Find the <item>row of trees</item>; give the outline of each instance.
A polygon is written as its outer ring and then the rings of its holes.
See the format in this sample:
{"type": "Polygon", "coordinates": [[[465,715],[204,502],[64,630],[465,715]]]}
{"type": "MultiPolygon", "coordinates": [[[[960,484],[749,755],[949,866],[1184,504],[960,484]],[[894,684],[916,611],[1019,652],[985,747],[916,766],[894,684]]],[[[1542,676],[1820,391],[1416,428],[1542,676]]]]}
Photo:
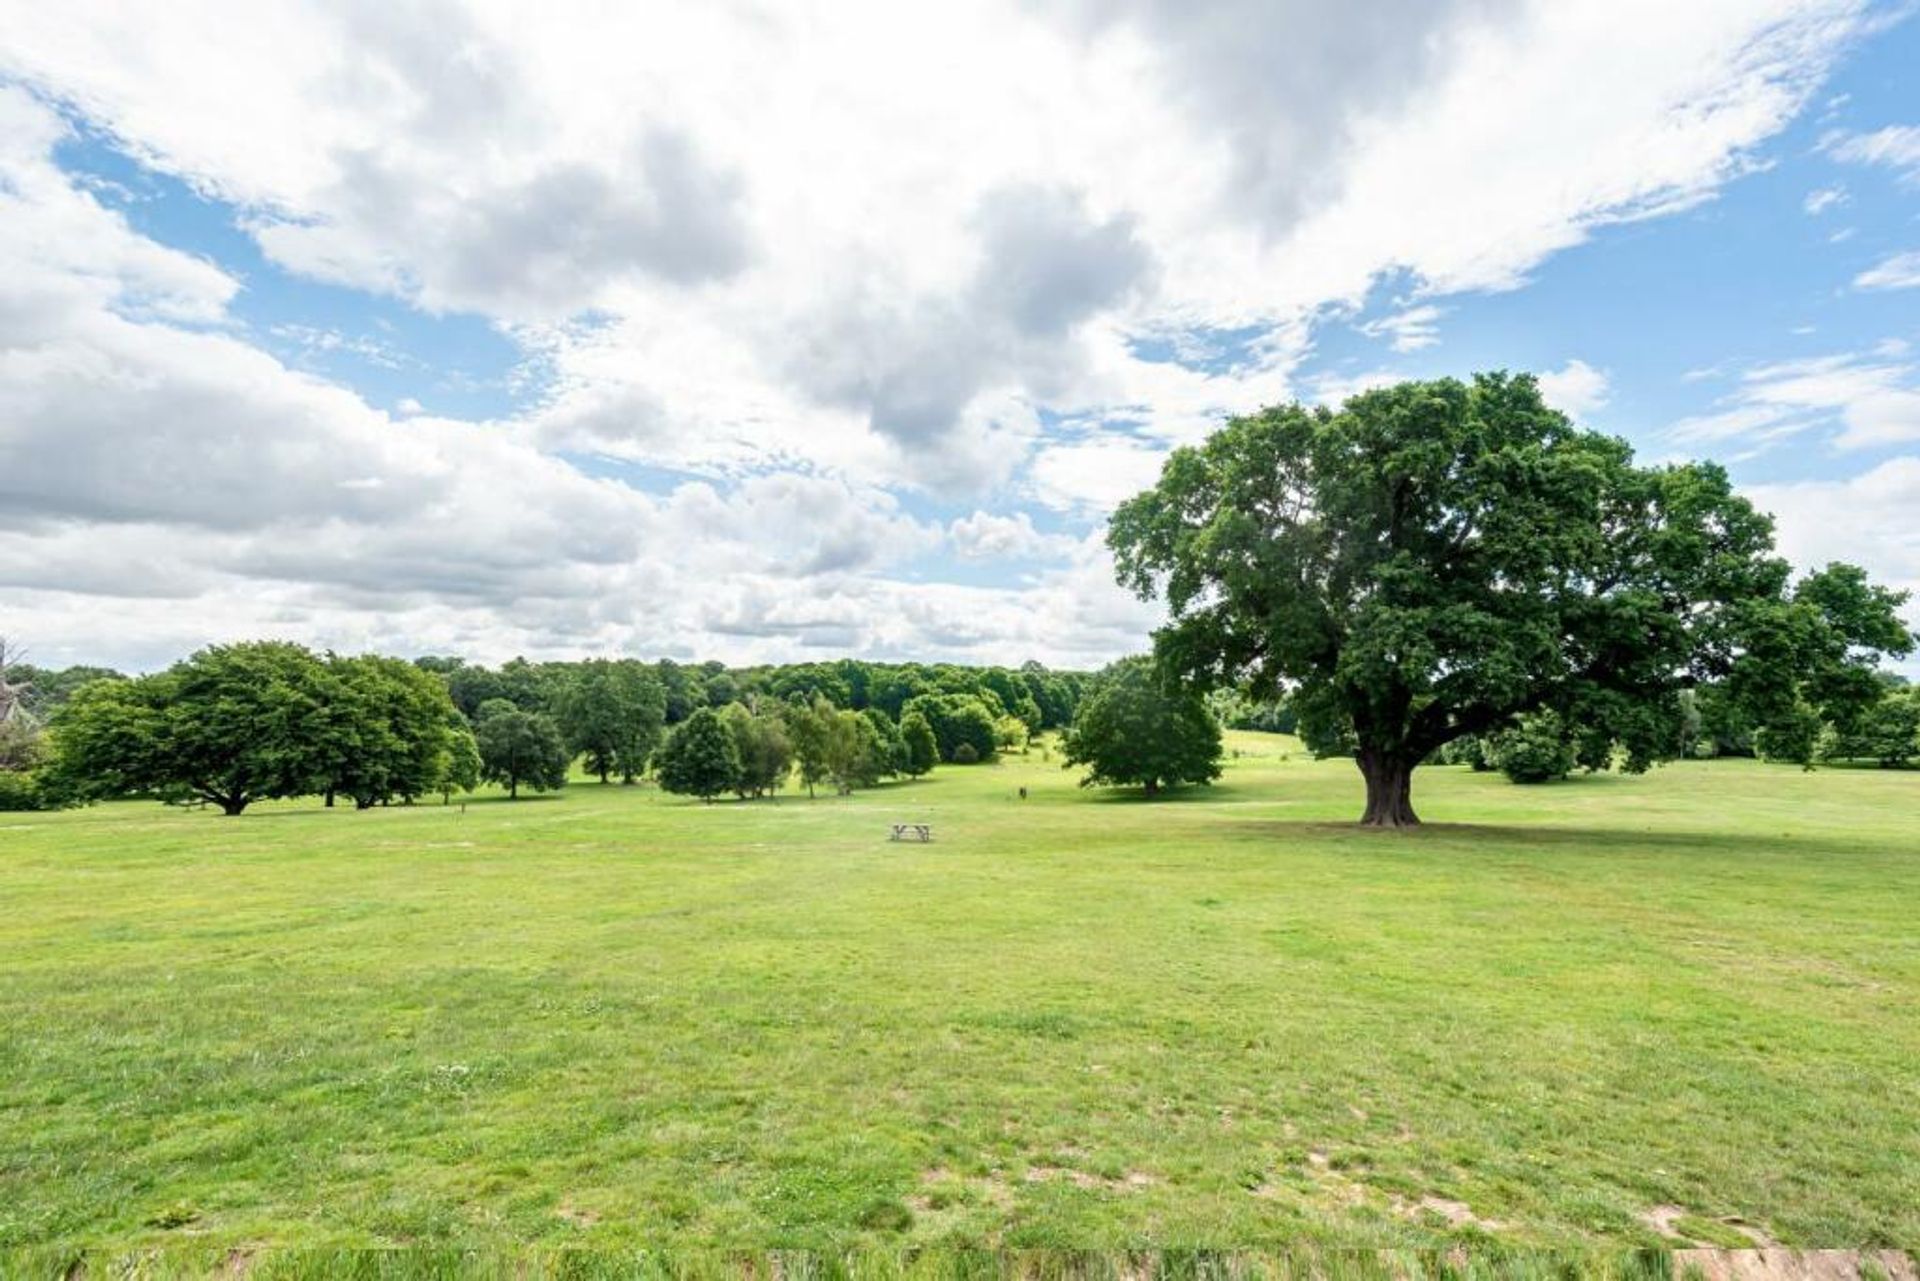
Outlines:
{"type": "MultiPolygon", "coordinates": [[[[832,662],[731,668],[717,662],[682,664],[667,660],[633,666],[644,668],[660,698],[663,724],[677,725],[705,706],[717,711],[736,703],[751,707],[765,702],[810,704],[820,698],[849,711],[880,710],[898,724],[912,701],[927,696],[967,696],[983,704],[1003,740],[1010,731],[999,723],[1008,718],[1019,721],[1027,736],[1064,728],[1071,720],[1087,678],[1083,673],[1052,671],[1033,661],[1018,668],[960,666],[952,664],[891,664],[845,659],[832,662]]],[[[585,663],[573,662],[531,662],[518,657],[494,669],[448,657],[427,657],[415,661],[445,678],[453,703],[471,719],[483,703],[502,698],[525,710],[558,716],[585,663]]]]}
{"type": "Polygon", "coordinates": [[[1077,703],[1084,678],[1029,665],[1021,670],[844,663],[744,670],[605,659],[535,665],[516,659],[496,671],[451,660],[322,655],[286,642],[261,642],[208,648],[160,673],[130,679],[98,668],[74,680],[28,668],[0,646],[0,806],[31,808],[133,794],[210,804],[236,815],[258,800],[303,795],[350,799],[361,808],[498,783],[512,795],[563,786],[575,760],[605,782],[632,783],[653,765],[669,789],[710,798],[730,791],[747,798],[773,793],[794,773],[811,794],[823,784],[843,792],[891,777],[918,777],[942,761],[965,763],[1023,748],[1032,729],[1077,703]],[[676,722],[670,682],[685,690],[696,673],[702,695],[745,694],[718,707],[702,703],[676,722]],[[820,690],[861,691],[865,707],[840,706],[820,690]]]}
{"type": "MultiPolygon", "coordinates": [[[[1719,686],[1684,691],[1679,703],[1679,720],[1672,728],[1672,755],[1700,759],[1729,756],[1779,760],[1806,765],[1819,761],[1833,764],[1866,763],[1886,768],[1904,768],[1920,758],[1920,691],[1892,673],[1879,673],[1882,691],[1876,699],[1843,707],[1845,723],[1816,719],[1807,708],[1786,722],[1785,731],[1753,727],[1719,686]]],[[[1514,725],[1497,733],[1466,736],[1450,743],[1435,757],[1440,764],[1465,764],[1476,770],[1498,770],[1517,783],[1542,783],[1566,777],[1577,768],[1598,769],[1610,764],[1609,760],[1581,758],[1578,736],[1556,713],[1546,710],[1519,718],[1514,725]]]]}
{"type": "Polygon", "coordinates": [[[894,777],[917,777],[931,771],[939,757],[934,731],[924,716],[910,709],[897,724],[877,706],[860,711],[838,708],[823,697],[810,702],[762,703],[753,709],[736,702],[719,711],[702,707],[672,730],[658,756],[658,779],[663,790],[708,800],[730,791],[743,799],[770,796],[795,777],[811,796],[822,783],[843,795],[894,777]]]}

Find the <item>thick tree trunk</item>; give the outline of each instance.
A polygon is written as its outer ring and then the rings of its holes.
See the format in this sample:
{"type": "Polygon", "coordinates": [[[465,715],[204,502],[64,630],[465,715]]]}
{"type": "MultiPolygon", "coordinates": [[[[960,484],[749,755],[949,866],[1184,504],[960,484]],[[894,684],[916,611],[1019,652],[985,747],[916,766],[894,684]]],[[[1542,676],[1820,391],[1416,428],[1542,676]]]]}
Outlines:
{"type": "Polygon", "coordinates": [[[237,816],[243,813],[249,804],[251,799],[243,794],[235,794],[219,798],[218,802],[225,816],[237,816]]]}
{"type": "Polygon", "coordinates": [[[1411,777],[1417,761],[1390,753],[1362,749],[1357,755],[1357,763],[1365,779],[1367,796],[1365,812],[1361,821],[1362,826],[1382,828],[1405,828],[1419,825],[1420,821],[1412,808],[1410,798],[1411,777]]]}
{"type": "Polygon", "coordinates": [[[324,805],[327,809],[335,807],[335,789],[331,786],[326,789],[324,796],[324,805]]]}
{"type": "Polygon", "coordinates": [[[517,800],[517,776],[510,776],[509,785],[509,792],[510,800],[517,800]]]}
{"type": "Polygon", "coordinates": [[[1160,790],[1160,783],[1158,779],[1147,779],[1144,784],[1145,795],[1150,798],[1156,797],[1160,790]]]}

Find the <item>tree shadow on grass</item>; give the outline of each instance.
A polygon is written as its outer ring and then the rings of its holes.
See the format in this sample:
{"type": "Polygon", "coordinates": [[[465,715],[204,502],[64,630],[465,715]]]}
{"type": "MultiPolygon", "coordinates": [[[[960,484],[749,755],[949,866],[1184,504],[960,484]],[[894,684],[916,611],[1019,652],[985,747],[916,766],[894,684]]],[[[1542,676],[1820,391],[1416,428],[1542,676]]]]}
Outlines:
{"type": "Polygon", "coordinates": [[[1804,855],[1829,845],[1819,832],[1774,835],[1750,832],[1720,832],[1691,829],[1643,830],[1626,828],[1428,821],[1414,828],[1391,829],[1369,828],[1352,821],[1310,820],[1254,820],[1233,822],[1222,834],[1224,839],[1284,847],[1290,842],[1309,841],[1323,847],[1330,838],[1385,853],[1400,848],[1411,854],[1438,854],[1441,846],[1450,855],[1496,854],[1506,858],[1521,850],[1545,854],[1603,853],[1660,854],[1682,853],[1804,855]]]}
{"type": "MultiPolygon", "coordinates": [[[[564,793],[551,791],[543,793],[529,793],[515,799],[503,795],[480,795],[454,799],[450,804],[442,805],[437,797],[429,801],[417,801],[413,805],[396,804],[359,810],[350,801],[330,808],[320,803],[289,805],[274,803],[250,808],[238,817],[242,819],[261,820],[276,818],[308,818],[330,814],[353,818],[379,813],[438,813],[457,814],[467,807],[524,806],[558,802],[566,799],[564,793]]],[[[207,807],[193,812],[216,818],[225,818],[216,807],[207,807]]]]}
{"type": "Polygon", "coordinates": [[[1150,796],[1140,786],[1085,787],[1078,790],[1078,799],[1094,804],[1124,806],[1160,806],[1217,801],[1237,795],[1237,789],[1229,787],[1211,787],[1199,785],[1184,785],[1179,787],[1169,788],[1150,796]]]}

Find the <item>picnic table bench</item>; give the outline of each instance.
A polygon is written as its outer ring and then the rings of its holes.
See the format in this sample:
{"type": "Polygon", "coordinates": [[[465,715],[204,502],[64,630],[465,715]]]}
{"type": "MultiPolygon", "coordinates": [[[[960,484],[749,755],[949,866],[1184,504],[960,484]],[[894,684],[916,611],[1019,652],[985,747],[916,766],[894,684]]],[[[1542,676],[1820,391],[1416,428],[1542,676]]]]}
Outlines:
{"type": "Polygon", "coordinates": [[[912,839],[922,842],[930,842],[932,838],[932,825],[927,823],[897,822],[891,825],[890,840],[899,841],[912,839]]]}

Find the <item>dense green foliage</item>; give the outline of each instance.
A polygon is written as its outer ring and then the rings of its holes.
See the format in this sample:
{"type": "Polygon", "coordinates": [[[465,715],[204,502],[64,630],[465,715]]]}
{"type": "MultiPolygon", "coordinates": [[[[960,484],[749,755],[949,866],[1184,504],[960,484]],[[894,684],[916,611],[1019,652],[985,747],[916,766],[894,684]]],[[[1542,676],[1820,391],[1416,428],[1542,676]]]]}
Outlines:
{"type": "Polygon", "coordinates": [[[56,718],[57,770],[76,792],[100,797],[145,793],[172,800],[192,799],[217,805],[227,814],[236,816],[257,800],[309,794],[323,789],[340,760],[336,711],[348,697],[334,674],[306,648],[282,642],[257,642],[206,648],[164,672],[127,681],[97,681],[81,686],[56,718]]]}
{"type": "Polygon", "coordinates": [[[741,703],[729,703],[721,714],[734,745],[739,766],[732,788],[742,799],[771,795],[784,785],[792,769],[793,750],[785,718],[778,714],[751,711],[741,703]]]}
{"type": "Polygon", "coordinates": [[[1834,565],[1793,586],[1788,566],[1772,554],[1772,523],[1738,495],[1716,464],[1637,467],[1625,442],[1582,430],[1544,403],[1532,377],[1488,376],[1408,383],[1355,395],[1340,410],[1286,404],[1233,420],[1201,446],[1174,450],[1156,486],[1118,508],[1108,530],[1121,581],[1144,596],[1164,595],[1173,618],[1156,636],[1156,654],[1168,671],[1200,687],[1241,686],[1256,700],[1287,696],[1316,749],[1351,751],[1370,787],[1363,822],[1389,827],[1417,823],[1409,797],[1412,769],[1456,737],[1502,730],[1529,713],[1553,710],[1572,728],[1578,760],[1639,769],[1679,753],[1683,690],[1715,680],[1763,733],[1773,754],[1809,759],[1821,720],[1844,725],[1872,700],[1875,661],[1912,644],[1895,611],[1903,597],[1872,586],[1856,569],[1834,565]]]}
{"type": "Polygon", "coordinates": [[[374,656],[318,658],[293,646],[297,654],[275,680],[238,679],[254,702],[282,700],[272,727],[231,699],[194,739],[195,751],[172,753],[156,735],[185,733],[154,710],[174,703],[170,674],[128,680],[102,668],[73,667],[54,674],[13,662],[0,677],[0,702],[16,710],[0,727],[0,804],[22,809],[130,794],[218,803],[237,812],[261,797],[310,793],[349,797],[361,808],[461,790],[486,777],[551,789],[564,776],[547,726],[557,727],[562,753],[602,779],[634,782],[650,764],[666,726],[681,724],[701,710],[724,711],[743,767],[724,788],[748,797],[767,795],[785,784],[795,764],[810,794],[823,782],[840,791],[924,772],[966,742],[974,759],[990,759],[998,745],[1021,751],[1030,734],[1066,723],[1084,678],[1031,663],[1017,669],[841,661],[748,668],[615,659],[536,663],[518,657],[494,669],[445,655],[403,662],[374,656]],[[34,708],[64,708],[88,683],[125,684],[117,693],[96,692],[70,717],[72,748],[53,769],[34,708]],[[910,736],[897,717],[916,698],[938,714],[949,738],[944,749],[923,712],[910,736]],[[530,718],[501,722],[481,741],[476,737],[483,708],[497,714],[502,703],[530,718]],[[234,763],[214,760],[229,737],[238,740],[234,763]]]}
{"type": "Polygon", "coordinates": [[[525,711],[506,698],[488,700],[479,707],[473,732],[484,780],[506,787],[510,798],[516,800],[521,786],[537,791],[553,790],[566,785],[571,756],[557,722],[543,713],[525,711]]]}
{"type": "Polygon", "coordinates": [[[1567,728],[1551,710],[1521,716],[1513,725],[1494,736],[1487,749],[1490,763],[1512,782],[1523,784],[1543,783],[1567,777],[1576,766],[1576,753],[1567,728]]]}
{"type": "Polygon", "coordinates": [[[938,741],[928,720],[924,714],[917,710],[907,712],[901,719],[902,758],[901,771],[911,777],[919,777],[931,771],[939,761],[938,741]]]}
{"type": "Polygon", "coordinates": [[[1903,686],[1887,690],[1879,701],[1861,712],[1848,727],[1830,729],[1822,744],[1822,755],[1828,760],[1867,760],[1886,768],[1905,767],[1920,757],[1920,687],[1903,686]]]}
{"type": "Polygon", "coordinates": [[[1223,728],[1289,735],[1296,734],[1298,727],[1297,717],[1286,699],[1258,701],[1249,698],[1240,690],[1230,687],[1220,687],[1209,691],[1206,700],[1216,720],[1223,728]]]}
{"type": "Polygon", "coordinates": [[[1097,676],[1062,743],[1065,767],[1086,766],[1082,785],[1141,785],[1150,797],[1166,786],[1209,783],[1221,773],[1222,742],[1220,729],[1199,693],[1170,684],[1149,658],[1136,657],[1119,660],[1097,676]]]}
{"type": "Polygon", "coordinates": [[[1241,1275],[1179,1246],[1275,1244],[1317,1278],[1391,1255],[1371,1276],[1570,1277],[1590,1254],[1749,1229],[1798,1248],[1920,1243],[1920,944],[1920,773],[1706,761],[1528,789],[1455,768],[1422,780],[1431,825],[1399,842],[1344,827],[1363,791],[1351,763],[1314,761],[1290,741],[1233,734],[1223,778],[1159,803],[1088,793],[1038,754],[814,805],[689,805],[651,788],[573,787],[534,807],[487,788],[469,805],[325,811],[315,799],[268,803],[238,822],[139,803],[5,817],[0,860],[0,1249],[45,1246],[45,1266],[11,1263],[19,1275],[59,1277],[89,1244],[88,1277],[167,1275],[115,1260],[139,1248],[201,1252],[189,1275],[283,1276],[305,1247],[386,1247],[312,1264],[311,1276],[394,1277],[424,1253],[444,1279],[486,1270],[491,1252],[518,1252],[490,1276],[671,1275],[689,1254],[739,1279],[745,1250],[799,1249],[801,1279],[838,1277],[844,1248],[936,1261],[925,1281],[1005,1273],[1073,1281],[1070,1247],[1129,1250],[1104,1277],[1144,1276],[1158,1246],[1184,1281],[1241,1275]],[[933,845],[889,843],[887,823],[910,815],[936,825],[933,845]]]}
{"type": "Polygon", "coordinates": [[[661,788],[669,792],[694,796],[706,801],[736,788],[740,779],[742,766],[735,740],[722,716],[710,708],[700,708],[671,732],[660,750],[656,770],[661,788]]]}
{"type": "Polygon", "coordinates": [[[75,665],[58,669],[47,668],[10,657],[5,637],[0,637],[0,722],[5,722],[22,712],[43,724],[57,713],[80,687],[92,681],[126,679],[113,669],[91,665],[75,665]]]}
{"type": "Polygon", "coordinates": [[[587,769],[605,783],[611,774],[620,773],[623,782],[630,783],[644,770],[659,741],[665,719],[666,699],[655,673],[638,661],[597,659],[581,662],[559,686],[554,713],[571,752],[584,757],[587,769]]]}
{"type": "Polygon", "coordinates": [[[905,705],[904,715],[917,715],[926,721],[933,731],[941,759],[948,762],[969,763],[992,759],[997,751],[996,716],[992,706],[977,695],[961,693],[919,694],[905,705]],[[959,754],[964,746],[967,750],[965,760],[959,754]]]}
{"type": "Polygon", "coordinates": [[[207,648],[161,673],[130,679],[93,679],[77,687],[52,719],[54,754],[41,776],[41,787],[64,801],[144,794],[168,801],[210,803],[235,816],[259,800],[316,794],[348,796],[360,809],[473,785],[468,734],[440,679],[412,663],[376,656],[316,656],[302,647],[281,642],[259,642],[207,648]]]}
{"type": "Polygon", "coordinates": [[[456,740],[468,732],[451,706],[443,682],[412,664],[398,659],[370,655],[354,657],[330,656],[326,663],[331,680],[329,702],[313,731],[322,741],[321,787],[330,798],[336,793],[351,798],[361,810],[396,800],[410,801],[456,783],[456,755],[464,751],[456,740]]]}
{"type": "MultiPolygon", "coordinates": [[[[1076,672],[1054,672],[1032,661],[1017,669],[946,664],[887,664],[844,658],[833,662],[730,668],[718,662],[687,664],[664,660],[645,665],[661,695],[664,723],[675,726],[703,706],[719,710],[736,701],[751,708],[766,704],[811,706],[819,698],[846,710],[880,709],[897,724],[908,700],[925,695],[969,695],[984,703],[992,719],[1013,714],[1034,734],[1069,724],[1085,677],[1076,672]]],[[[607,660],[533,663],[519,657],[494,670],[447,656],[414,660],[447,681],[453,701],[470,719],[487,699],[506,698],[522,708],[561,716],[561,704],[589,667],[607,660]]]]}

